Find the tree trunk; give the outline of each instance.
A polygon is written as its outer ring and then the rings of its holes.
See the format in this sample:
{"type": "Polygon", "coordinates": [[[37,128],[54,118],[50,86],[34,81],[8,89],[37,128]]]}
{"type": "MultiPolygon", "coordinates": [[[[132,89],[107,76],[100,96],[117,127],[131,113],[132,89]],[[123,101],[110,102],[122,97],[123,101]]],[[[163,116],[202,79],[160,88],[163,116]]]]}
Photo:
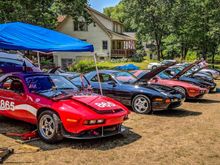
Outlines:
{"type": "Polygon", "coordinates": [[[164,60],[163,50],[160,51],[161,55],[161,58],[164,60]]]}
{"type": "Polygon", "coordinates": [[[203,47],[202,52],[202,59],[203,57],[206,61],[207,55],[207,48],[205,47],[203,47]]]}
{"type": "Polygon", "coordinates": [[[184,59],[184,46],[182,42],[181,47],[181,61],[185,60],[184,59]]]}
{"type": "Polygon", "coordinates": [[[184,50],[183,58],[185,61],[188,51],[188,49],[185,45],[184,50]]]}
{"type": "Polygon", "coordinates": [[[161,53],[160,55],[161,52],[160,50],[161,48],[161,40],[159,38],[158,34],[155,32],[156,48],[157,50],[157,58],[159,62],[160,60],[161,55],[160,57],[161,53]]]}

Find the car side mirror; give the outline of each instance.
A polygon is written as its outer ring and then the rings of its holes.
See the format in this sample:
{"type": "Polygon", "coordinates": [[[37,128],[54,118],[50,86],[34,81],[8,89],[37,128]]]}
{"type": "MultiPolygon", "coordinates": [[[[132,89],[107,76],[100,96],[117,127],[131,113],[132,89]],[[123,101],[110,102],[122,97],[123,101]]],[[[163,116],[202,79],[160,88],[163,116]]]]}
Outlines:
{"type": "Polygon", "coordinates": [[[115,81],[112,81],[108,82],[108,84],[113,86],[114,88],[116,86],[116,82],[115,81]]]}
{"type": "Polygon", "coordinates": [[[158,78],[157,77],[153,77],[152,80],[156,82],[158,81],[158,78]]]}

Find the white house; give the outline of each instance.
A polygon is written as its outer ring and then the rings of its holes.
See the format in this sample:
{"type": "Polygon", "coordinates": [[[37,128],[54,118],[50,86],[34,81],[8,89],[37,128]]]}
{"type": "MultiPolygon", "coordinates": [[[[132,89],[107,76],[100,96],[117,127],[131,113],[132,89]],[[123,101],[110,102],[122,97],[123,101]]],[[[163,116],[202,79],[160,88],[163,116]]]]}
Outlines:
{"type": "MultiPolygon", "coordinates": [[[[58,18],[58,25],[57,30],[61,32],[80,39],[88,42],[94,45],[95,52],[99,60],[105,60],[110,58],[114,58],[129,57],[135,53],[135,38],[125,34],[124,31],[124,27],[122,23],[115,21],[103,14],[87,6],[87,11],[90,15],[93,23],[87,23],[84,18],[79,18],[77,22],[73,20],[70,16],[62,16],[58,18]]],[[[79,53],[69,52],[65,53],[53,53],[54,61],[57,66],[62,66],[64,69],[68,65],[73,63],[82,59],[90,59],[94,57],[90,53],[86,52],[79,53]]]]}

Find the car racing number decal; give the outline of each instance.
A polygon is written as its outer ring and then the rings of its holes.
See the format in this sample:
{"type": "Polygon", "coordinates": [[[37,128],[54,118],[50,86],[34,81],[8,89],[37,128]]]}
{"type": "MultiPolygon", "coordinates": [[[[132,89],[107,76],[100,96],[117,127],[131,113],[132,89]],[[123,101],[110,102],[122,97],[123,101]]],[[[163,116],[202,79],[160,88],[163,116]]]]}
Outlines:
{"type": "Polygon", "coordinates": [[[113,107],[117,106],[113,103],[109,102],[101,102],[99,103],[95,103],[95,105],[101,108],[109,107],[113,107]]]}
{"type": "Polygon", "coordinates": [[[13,102],[2,100],[0,100],[0,111],[9,110],[14,111],[15,109],[15,103],[13,102]]]}

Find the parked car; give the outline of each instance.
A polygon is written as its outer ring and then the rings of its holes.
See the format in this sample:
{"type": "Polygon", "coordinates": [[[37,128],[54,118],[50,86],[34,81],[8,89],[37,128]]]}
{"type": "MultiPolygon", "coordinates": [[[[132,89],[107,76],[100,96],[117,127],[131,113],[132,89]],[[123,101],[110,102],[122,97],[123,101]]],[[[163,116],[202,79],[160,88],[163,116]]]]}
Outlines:
{"type": "MultiPolygon", "coordinates": [[[[204,72],[205,73],[201,73],[200,70],[203,68],[200,68],[196,65],[194,66],[190,69],[184,73],[184,77],[185,76],[201,80],[205,81],[212,82],[214,83],[214,79],[211,75],[204,72]]],[[[175,69],[176,69],[180,71],[184,69],[186,67],[173,66],[170,68],[175,69]]],[[[174,70],[173,73],[174,74],[175,74],[174,70]]]]}
{"type": "Polygon", "coordinates": [[[157,68],[158,67],[162,66],[163,65],[167,65],[172,63],[176,63],[176,60],[165,60],[159,63],[153,62],[155,63],[149,63],[148,68],[148,69],[152,70],[157,68]]]}
{"type": "Polygon", "coordinates": [[[175,79],[190,83],[201,87],[202,88],[206,88],[210,90],[211,91],[215,91],[216,85],[216,83],[211,81],[211,83],[209,80],[199,79],[195,77],[191,76],[188,75],[188,70],[189,72],[191,68],[192,69],[196,64],[197,66],[197,62],[196,62],[192,64],[191,64],[188,66],[182,69],[181,69],[177,67],[171,67],[165,70],[164,72],[166,72],[166,73],[171,75],[173,80],[174,79],[175,79]]]}
{"type": "MultiPolygon", "coordinates": [[[[153,111],[164,110],[172,108],[179,107],[182,103],[185,98],[183,94],[179,92],[174,89],[164,86],[160,85],[153,85],[146,83],[132,75],[131,73],[113,70],[100,70],[99,72],[101,83],[102,88],[104,95],[114,98],[122,103],[127,106],[131,106],[134,111],[141,114],[147,114],[153,111]]],[[[97,73],[94,71],[86,74],[85,75],[86,78],[91,85],[93,89],[98,94],[100,91],[97,73]]]]}
{"type": "Polygon", "coordinates": [[[57,75],[51,75],[43,73],[12,73],[1,76],[0,80],[0,99],[1,103],[0,108],[0,115],[18,120],[24,121],[38,126],[38,135],[46,142],[51,143],[58,142],[64,138],[83,139],[99,138],[122,133],[125,129],[121,124],[128,118],[129,110],[122,104],[110,98],[91,93],[80,92],[76,86],[63,76],[57,75]]]}
{"type": "Polygon", "coordinates": [[[214,69],[205,68],[201,70],[200,69],[200,73],[207,73],[211,75],[214,79],[218,79],[220,75],[220,72],[214,69]]]}
{"type": "Polygon", "coordinates": [[[69,79],[70,80],[74,78],[79,75],[79,73],[73,72],[67,72],[63,70],[59,67],[55,67],[55,68],[49,70],[48,73],[51,74],[61,75],[69,79]]]}
{"type": "Polygon", "coordinates": [[[0,74],[2,74],[14,72],[20,72],[24,71],[24,66],[25,68],[25,70],[31,72],[41,72],[41,71],[38,67],[34,66],[32,62],[27,58],[19,54],[10,54],[2,52],[0,52],[0,74]]]}
{"type": "MultiPolygon", "coordinates": [[[[161,71],[163,72],[158,73],[156,76],[149,80],[148,76],[147,78],[146,76],[146,81],[153,84],[159,84],[168,86],[173,88],[182,93],[186,96],[186,99],[194,99],[201,98],[209,91],[205,88],[202,88],[196,85],[194,85],[190,83],[182,81],[176,79],[172,79],[172,77],[170,74],[166,74],[168,73],[161,71]]],[[[131,71],[132,74],[139,78],[143,78],[149,71],[145,70],[138,70],[136,71],[131,71]]]]}

